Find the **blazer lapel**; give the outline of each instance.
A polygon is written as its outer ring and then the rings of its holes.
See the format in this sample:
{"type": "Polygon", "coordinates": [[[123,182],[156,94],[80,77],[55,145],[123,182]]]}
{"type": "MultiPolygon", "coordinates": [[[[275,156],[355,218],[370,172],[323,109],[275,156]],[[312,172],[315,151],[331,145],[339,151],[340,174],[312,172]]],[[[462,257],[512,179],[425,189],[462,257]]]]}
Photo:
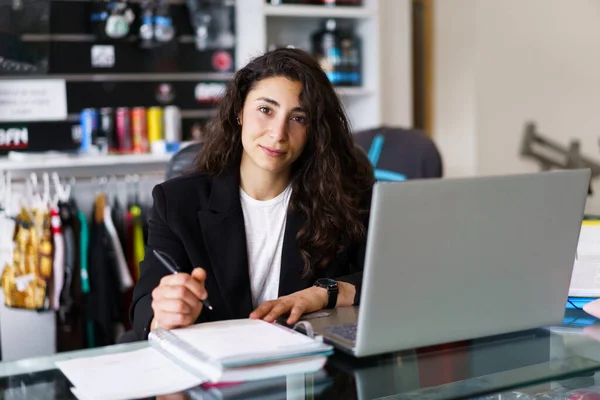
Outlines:
{"type": "Polygon", "coordinates": [[[302,259],[297,245],[296,236],[305,221],[304,216],[295,212],[288,212],[286,223],[282,252],[279,288],[279,296],[284,296],[298,291],[304,289],[309,286],[309,278],[301,279],[302,272],[304,267],[304,263],[302,259]]]}
{"type": "Polygon", "coordinates": [[[206,211],[199,211],[197,215],[213,272],[221,294],[233,318],[246,318],[253,310],[249,277],[244,219],[239,198],[239,177],[236,171],[232,170],[214,179],[206,211]]]}

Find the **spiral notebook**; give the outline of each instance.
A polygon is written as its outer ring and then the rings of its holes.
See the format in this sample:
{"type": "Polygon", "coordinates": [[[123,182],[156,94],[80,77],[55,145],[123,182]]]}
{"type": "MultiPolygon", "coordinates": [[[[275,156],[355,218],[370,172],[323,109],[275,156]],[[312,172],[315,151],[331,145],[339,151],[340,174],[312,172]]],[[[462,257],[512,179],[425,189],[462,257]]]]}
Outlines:
{"type": "Polygon", "coordinates": [[[149,341],[152,346],[174,362],[196,375],[206,377],[208,381],[215,382],[261,379],[268,377],[277,376],[320,369],[325,361],[325,356],[333,353],[333,347],[321,341],[280,325],[266,322],[261,320],[241,319],[200,324],[173,330],[158,329],[150,333],[149,341]]]}

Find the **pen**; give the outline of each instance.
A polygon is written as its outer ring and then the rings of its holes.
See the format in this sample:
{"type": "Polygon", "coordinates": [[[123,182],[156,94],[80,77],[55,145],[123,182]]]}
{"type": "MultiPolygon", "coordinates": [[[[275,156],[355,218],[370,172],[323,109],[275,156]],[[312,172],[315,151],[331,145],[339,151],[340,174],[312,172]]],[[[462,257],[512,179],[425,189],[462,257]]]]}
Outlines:
{"type": "MultiPolygon", "coordinates": [[[[172,274],[176,274],[180,272],[180,269],[175,262],[170,256],[163,252],[155,249],[153,249],[153,252],[156,257],[172,274]]],[[[207,299],[203,300],[200,300],[204,306],[210,310],[214,310],[212,306],[207,299]]]]}

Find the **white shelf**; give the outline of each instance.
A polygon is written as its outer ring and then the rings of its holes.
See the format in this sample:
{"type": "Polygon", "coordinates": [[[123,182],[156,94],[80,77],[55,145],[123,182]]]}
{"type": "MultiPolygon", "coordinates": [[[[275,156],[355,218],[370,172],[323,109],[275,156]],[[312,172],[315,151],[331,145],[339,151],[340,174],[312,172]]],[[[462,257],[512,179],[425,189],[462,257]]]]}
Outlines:
{"type": "Polygon", "coordinates": [[[343,97],[366,96],[374,94],[374,91],[368,88],[360,87],[336,87],[336,92],[337,92],[339,96],[343,97]]]}
{"type": "Polygon", "coordinates": [[[134,154],[126,155],[107,155],[85,156],[64,155],[48,157],[42,156],[35,158],[31,155],[26,155],[25,159],[14,160],[7,157],[0,157],[0,171],[10,171],[14,178],[26,177],[29,173],[56,172],[66,177],[89,177],[111,175],[119,175],[150,172],[164,173],[166,166],[172,155],[134,154]]]}
{"type": "Polygon", "coordinates": [[[313,6],[307,5],[271,5],[265,4],[264,9],[264,14],[267,16],[286,17],[309,17],[332,18],[368,18],[373,16],[377,13],[375,9],[364,7],[345,7],[341,6],[337,7],[313,6]]]}
{"type": "MultiPolygon", "coordinates": [[[[278,46],[290,45],[310,51],[312,34],[322,29],[323,20],[329,18],[337,18],[344,29],[351,28],[362,41],[361,51],[362,55],[362,87],[341,87],[336,89],[352,125],[355,130],[368,129],[382,125],[381,108],[382,82],[380,78],[380,65],[388,60],[381,60],[380,47],[379,23],[382,9],[390,3],[403,2],[409,8],[409,0],[363,0],[363,5],[359,7],[346,6],[332,7],[304,5],[276,5],[266,4],[265,0],[236,0],[236,27],[237,31],[236,68],[240,68],[252,58],[264,53],[271,45],[278,46]]],[[[395,85],[385,82],[390,86],[395,89],[395,85]]]]}

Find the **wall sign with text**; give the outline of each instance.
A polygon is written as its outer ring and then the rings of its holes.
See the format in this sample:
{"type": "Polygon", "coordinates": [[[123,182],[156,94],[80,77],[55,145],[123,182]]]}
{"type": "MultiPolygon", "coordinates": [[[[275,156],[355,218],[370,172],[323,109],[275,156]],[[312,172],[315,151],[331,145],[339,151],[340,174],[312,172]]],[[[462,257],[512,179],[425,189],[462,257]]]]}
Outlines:
{"type": "Polygon", "coordinates": [[[55,80],[18,79],[16,80],[0,80],[0,122],[56,121],[65,120],[67,116],[66,84],[64,80],[55,80]]]}

